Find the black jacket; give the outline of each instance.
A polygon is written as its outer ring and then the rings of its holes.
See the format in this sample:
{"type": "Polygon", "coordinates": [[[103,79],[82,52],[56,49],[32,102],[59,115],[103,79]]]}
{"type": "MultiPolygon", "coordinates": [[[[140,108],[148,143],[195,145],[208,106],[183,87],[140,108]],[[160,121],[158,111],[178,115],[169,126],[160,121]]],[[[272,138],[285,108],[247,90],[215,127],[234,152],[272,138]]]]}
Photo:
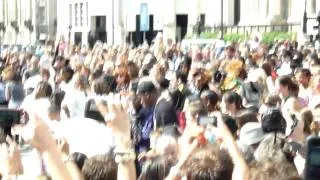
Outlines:
{"type": "Polygon", "coordinates": [[[161,96],[160,96],[155,107],[154,112],[154,122],[157,124],[154,124],[154,127],[157,128],[177,124],[177,120],[176,109],[173,104],[171,97],[169,98],[164,98],[161,96]]]}

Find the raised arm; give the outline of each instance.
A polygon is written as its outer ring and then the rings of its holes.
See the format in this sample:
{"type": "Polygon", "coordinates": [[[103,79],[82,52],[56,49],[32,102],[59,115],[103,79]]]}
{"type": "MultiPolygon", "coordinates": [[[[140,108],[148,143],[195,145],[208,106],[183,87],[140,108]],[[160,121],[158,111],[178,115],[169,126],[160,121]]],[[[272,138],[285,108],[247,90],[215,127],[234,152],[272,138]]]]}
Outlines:
{"type": "Polygon", "coordinates": [[[47,125],[43,121],[43,120],[34,113],[30,117],[29,123],[24,129],[23,135],[24,139],[28,141],[31,145],[37,149],[40,153],[53,180],[54,179],[61,180],[65,180],[74,179],[68,171],[67,167],[65,165],[62,160],[62,155],[57,146],[55,141],[52,136],[51,132],[47,125]]]}
{"type": "Polygon", "coordinates": [[[128,101],[121,99],[119,94],[116,95],[109,95],[108,99],[107,104],[101,101],[96,102],[98,108],[100,112],[104,117],[108,127],[111,129],[115,137],[116,147],[115,151],[116,157],[116,161],[118,164],[118,172],[117,179],[122,180],[122,179],[131,180],[136,180],[136,168],[134,162],[136,157],[132,144],[130,134],[130,119],[129,121],[127,106],[128,108],[128,101]]]}
{"type": "Polygon", "coordinates": [[[249,169],[245,161],[245,160],[238,149],[235,140],[230,131],[223,121],[221,113],[217,113],[215,116],[217,117],[218,130],[225,146],[229,153],[233,161],[234,165],[232,178],[235,179],[247,179],[248,171],[249,169]]]}

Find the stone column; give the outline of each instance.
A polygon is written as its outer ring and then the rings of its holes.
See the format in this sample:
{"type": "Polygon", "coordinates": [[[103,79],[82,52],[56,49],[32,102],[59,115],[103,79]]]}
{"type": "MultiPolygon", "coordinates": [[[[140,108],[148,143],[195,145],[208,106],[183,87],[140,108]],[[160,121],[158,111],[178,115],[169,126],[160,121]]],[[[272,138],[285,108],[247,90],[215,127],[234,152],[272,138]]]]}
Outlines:
{"type": "MultiPolygon", "coordinates": [[[[188,3],[190,6],[189,5],[188,16],[188,34],[192,34],[193,32],[194,24],[195,26],[197,22],[200,15],[200,0],[189,0],[188,3]]],[[[221,6],[217,6],[218,7],[217,9],[221,8],[219,7],[221,6]]]]}
{"type": "Polygon", "coordinates": [[[32,4],[31,0],[23,0],[25,5],[24,9],[25,7],[25,20],[31,19],[31,4],[32,4]]]}
{"type": "Polygon", "coordinates": [[[214,23],[216,26],[220,26],[221,22],[221,0],[213,0],[210,11],[212,11],[214,12],[213,13],[214,17],[214,23]],[[212,7],[216,7],[216,9],[214,11],[212,9],[212,7]]]}
{"type": "MultiPolygon", "coordinates": [[[[7,0],[3,0],[3,12],[4,10],[3,17],[4,15],[3,20],[6,27],[7,29],[8,24],[8,20],[7,22],[8,18],[7,3],[8,3],[7,0]]],[[[7,39],[6,32],[2,33],[2,41],[3,45],[5,43],[7,43],[7,39]]]]}
{"type": "MultiPolygon", "coordinates": [[[[167,41],[165,40],[171,39],[174,41],[175,41],[176,35],[176,14],[175,12],[176,2],[172,0],[164,0],[159,2],[162,3],[163,23],[164,27],[163,28],[163,39],[165,43],[167,41]]],[[[193,0],[195,1],[197,0],[193,0]]]]}
{"type": "Polygon", "coordinates": [[[267,13],[268,0],[259,0],[259,12],[258,10],[259,18],[259,23],[260,25],[264,25],[268,23],[265,22],[267,21],[268,11],[267,13]]]}
{"type": "MultiPolygon", "coordinates": [[[[4,0],[0,0],[0,22],[3,23],[4,23],[4,0]]],[[[1,45],[4,41],[3,40],[3,31],[0,31],[0,39],[1,45]]]]}
{"type": "Polygon", "coordinates": [[[316,4],[316,0],[307,0],[307,12],[308,16],[316,16],[317,14],[316,4]]]}
{"type": "Polygon", "coordinates": [[[216,7],[217,1],[221,1],[219,0],[206,0],[205,3],[205,22],[206,26],[212,27],[216,25],[218,25],[219,19],[218,21],[217,10],[213,10],[213,7],[216,7]]]}
{"type": "Polygon", "coordinates": [[[224,24],[227,25],[233,25],[234,23],[234,0],[223,0],[223,6],[224,14],[223,12],[224,18],[223,18],[224,20],[224,24]]]}
{"type": "Polygon", "coordinates": [[[0,0],[0,21],[3,22],[4,22],[4,0],[0,0]]]}
{"type": "Polygon", "coordinates": [[[240,3],[240,20],[239,25],[248,25],[248,24],[250,21],[249,17],[250,18],[249,10],[250,11],[249,3],[248,2],[250,1],[246,0],[241,0],[240,3]]]}
{"type": "Polygon", "coordinates": [[[31,36],[31,42],[29,42],[33,44],[36,43],[37,39],[36,19],[37,19],[36,14],[37,9],[36,11],[36,9],[37,5],[36,0],[31,0],[30,5],[30,17],[33,23],[34,27],[34,29],[30,36],[31,36]]]}
{"type": "MultiPolygon", "coordinates": [[[[241,25],[252,25],[253,21],[253,11],[255,10],[253,4],[255,0],[241,0],[241,5],[244,6],[243,9],[243,17],[244,19],[242,23],[241,21],[241,25]]],[[[242,14],[241,15],[242,17],[242,14]]]]}
{"type": "Polygon", "coordinates": [[[258,9],[257,5],[258,1],[256,0],[248,0],[249,2],[249,14],[250,24],[247,25],[252,25],[256,24],[257,21],[258,23],[258,12],[257,14],[258,9]]]}
{"type": "Polygon", "coordinates": [[[317,15],[320,10],[320,2],[318,1],[316,1],[316,11],[317,15]]]}
{"type": "Polygon", "coordinates": [[[283,24],[285,22],[284,18],[283,18],[281,13],[282,3],[280,0],[269,0],[269,10],[268,23],[271,24],[283,24]]]}
{"type": "Polygon", "coordinates": [[[21,18],[21,13],[22,9],[21,4],[21,0],[16,0],[16,20],[19,27],[19,32],[15,35],[17,35],[16,39],[16,43],[18,44],[22,44],[23,42],[23,35],[25,34],[24,31],[25,28],[23,20],[21,18]]]}
{"type": "MultiPolygon", "coordinates": [[[[206,20],[205,24],[211,26],[220,26],[221,22],[221,0],[206,0],[206,5],[205,3],[206,11],[206,16],[205,20],[206,20]],[[212,6],[216,8],[213,10],[212,6]]],[[[223,24],[226,25],[233,25],[234,21],[234,1],[232,0],[223,0],[223,24]]],[[[240,11],[241,15],[240,25],[242,21],[243,22],[244,22],[244,18],[247,18],[245,12],[248,12],[245,10],[246,6],[245,1],[241,1],[241,9],[240,11]]],[[[199,14],[200,16],[200,11],[199,14]]]]}
{"type": "Polygon", "coordinates": [[[16,20],[17,20],[17,13],[16,15],[17,11],[17,5],[16,7],[17,3],[17,0],[11,0],[9,1],[10,3],[10,7],[9,5],[10,11],[11,21],[16,20]]]}
{"type": "Polygon", "coordinates": [[[9,5],[10,13],[10,22],[9,20],[10,27],[12,34],[12,36],[10,44],[16,44],[18,40],[18,34],[15,29],[11,26],[11,22],[16,21],[18,22],[17,15],[17,9],[18,11],[17,4],[17,0],[10,0],[10,7],[9,5]]]}
{"type": "MultiPolygon", "coordinates": [[[[33,34],[37,35],[36,34],[36,19],[33,18],[35,13],[35,9],[34,11],[35,6],[33,6],[33,0],[24,0],[26,4],[25,11],[26,13],[25,20],[32,20],[33,28],[33,32],[28,31],[28,37],[29,43],[32,43],[33,39],[35,40],[36,37],[33,34]]],[[[69,4],[68,6],[67,5],[69,11],[69,4]]],[[[69,18],[68,19],[69,21],[69,18]]]]}
{"type": "Polygon", "coordinates": [[[21,4],[20,8],[22,9],[20,10],[21,16],[21,27],[22,25],[21,29],[23,26],[23,42],[25,43],[29,43],[30,41],[30,35],[28,29],[24,26],[24,22],[27,20],[28,20],[26,12],[27,12],[29,1],[27,0],[20,0],[21,4]]]}
{"type": "Polygon", "coordinates": [[[290,1],[289,5],[288,9],[289,7],[289,16],[287,22],[290,23],[298,23],[302,22],[303,15],[304,11],[305,1],[303,0],[288,0],[290,1]],[[297,7],[301,7],[302,8],[297,8],[297,7]]]}
{"type": "MultiPolygon", "coordinates": [[[[112,13],[113,11],[113,7],[111,6],[114,6],[113,1],[117,1],[115,0],[111,0],[104,3],[109,6],[108,8],[108,12],[106,12],[106,24],[107,40],[107,44],[109,45],[113,45],[114,40],[113,31],[113,17],[112,13]]],[[[94,21],[92,21],[91,24],[91,30],[94,31],[95,31],[94,27],[96,26],[94,21]]],[[[90,5],[95,5],[93,6],[98,7],[96,4],[97,2],[98,1],[94,2],[90,2],[89,0],[90,5]]],[[[91,10],[94,11],[94,8],[93,10],[91,6],[91,10]]]]}
{"type": "Polygon", "coordinates": [[[123,0],[114,0],[114,23],[115,27],[114,31],[114,43],[119,45],[123,43],[124,41],[124,26],[123,9],[123,0]]]}

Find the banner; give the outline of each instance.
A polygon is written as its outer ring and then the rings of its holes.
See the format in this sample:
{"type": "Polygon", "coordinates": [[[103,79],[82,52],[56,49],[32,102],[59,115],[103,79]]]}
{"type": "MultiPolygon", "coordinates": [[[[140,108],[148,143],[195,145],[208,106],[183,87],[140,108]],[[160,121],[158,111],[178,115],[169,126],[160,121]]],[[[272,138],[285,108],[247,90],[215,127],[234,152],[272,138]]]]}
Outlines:
{"type": "Polygon", "coordinates": [[[140,31],[149,31],[149,20],[148,5],[147,3],[141,3],[140,6],[140,31]]]}

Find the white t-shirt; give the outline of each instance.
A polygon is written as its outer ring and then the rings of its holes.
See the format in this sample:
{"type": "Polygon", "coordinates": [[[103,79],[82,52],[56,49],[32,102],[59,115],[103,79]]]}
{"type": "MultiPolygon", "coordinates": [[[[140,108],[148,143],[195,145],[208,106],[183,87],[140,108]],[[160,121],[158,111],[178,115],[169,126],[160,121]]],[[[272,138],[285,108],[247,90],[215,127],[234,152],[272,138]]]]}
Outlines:
{"type": "Polygon", "coordinates": [[[309,104],[308,105],[310,109],[315,109],[319,104],[320,106],[320,96],[318,95],[313,95],[311,99],[309,100],[309,104]]]}
{"type": "Polygon", "coordinates": [[[279,76],[283,76],[288,75],[292,73],[292,68],[291,70],[290,63],[288,62],[283,62],[280,68],[281,69],[278,69],[277,73],[279,76]]]}
{"type": "Polygon", "coordinates": [[[71,80],[67,83],[63,81],[61,82],[59,86],[61,90],[65,92],[66,94],[70,92],[74,91],[74,84],[73,80],[71,80]]]}
{"type": "Polygon", "coordinates": [[[36,89],[36,88],[40,81],[41,83],[42,79],[41,75],[37,74],[39,75],[35,75],[27,79],[24,84],[24,89],[26,90],[30,88],[36,89]]]}
{"type": "MultiPolygon", "coordinates": [[[[35,75],[27,79],[25,83],[24,84],[24,90],[28,90],[29,88],[36,89],[36,88],[41,81],[43,80],[41,75],[37,74],[39,75],[35,75]]],[[[54,79],[51,79],[50,77],[49,81],[48,81],[52,89],[53,91],[55,87],[54,79]]]]}
{"type": "Polygon", "coordinates": [[[48,69],[49,70],[52,66],[52,58],[47,55],[43,55],[40,59],[39,66],[44,69],[48,69]]]}
{"type": "Polygon", "coordinates": [[[114,137],[112,134],[111,130],[104,125],[94,120],[85,118],[77,117],[79,118],[74,118],[62,120],[55,124],[54,131],[54,137],[58,138],[58,137],[62,138],[63,136],[69,144],[69,149],[70,153],[79,152],[87,155],[89,158],[95,155],[100,154],[104,154],[108,152],[115,145],[114,141],[114,137]]]}
{"type": "Polygon", "coordinates": [[[48,122],[48,110],[50,106],[50,100],[49,98],[45,98],[35,99],[35,94],[33,91],[33,93],[27,96],[24,100],[21,105],[21,109],[23,109],[28,112],[28,111],[32,111],[31,112],[35,110],[40,117],[50,126],[48,122]]]}
{"type": "Polygon", "coordinates": [[[271,76],[268,76],[266,80],[267,87],[268,91],[268,94],[273,94],[277,93],[275,82],[273,80],[271,76]]]}
{"type": "Polygon", "coordinates": [[[310,87],[308,88],[304,88],[304,87],[300,85],[299,88],[299,93],[298,97],[302,99],[303,100],[302,104],[303,102],[303,106],[308,106],[309,103],[312,98],[311,99],[312,94],[312,91],[310,87]]]}
{"type": "Polygon", "coordinates": [[[62,107],[67,106],[70,113],[70,118],[80,117],[84,117],[85,106],[87,101],[87,97],[84,92],[77,90],[73,90],[75,91],[67,91],[64,98],[62,102],[62,107]]]}

